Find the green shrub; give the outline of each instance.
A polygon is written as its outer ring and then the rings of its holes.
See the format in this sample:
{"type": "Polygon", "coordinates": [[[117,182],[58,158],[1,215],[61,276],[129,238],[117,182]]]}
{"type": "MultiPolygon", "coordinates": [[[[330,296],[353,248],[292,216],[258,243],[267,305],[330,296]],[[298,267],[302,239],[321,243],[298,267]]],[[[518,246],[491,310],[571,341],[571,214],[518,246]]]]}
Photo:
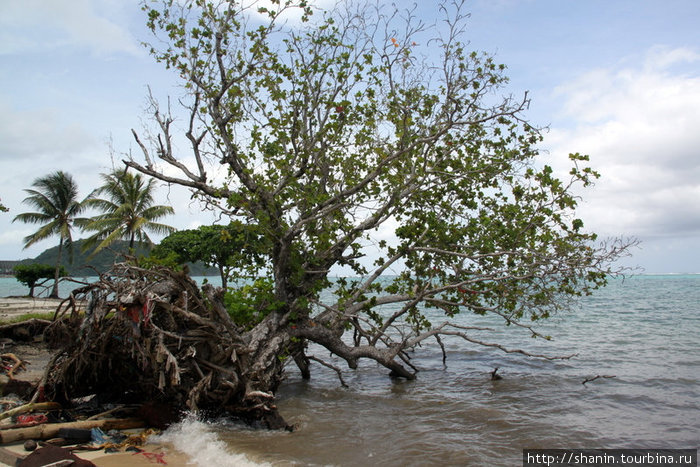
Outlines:
{"type": "Polygon", "coordinates": [[[224,302],[229,315],[237,325],[247,330],[251,329],[270,313],[275,311],[280,308],[283,304],[275,300],[274,295],[274,284],[270,279],[264,278],[259,278],[251,283],[235,288],[229,288],[224,297],[224,302]]]}
{"type": "MultiPolygon", "coordinates": [[[[18,281],[29,287],[29,296],[34,297],[34,288],[48,280],[54,278],[56,268],[53,266],[45,264],[33,263],[35,264],[21,264],[14,267],[13,270],[15,277],[18,281]],[[38,282],[42,279],[45,279],[40,283],[38,282]]],[[[59,270],[59,277],[64,277],[68,274],[62,265],[59,270]]]]}

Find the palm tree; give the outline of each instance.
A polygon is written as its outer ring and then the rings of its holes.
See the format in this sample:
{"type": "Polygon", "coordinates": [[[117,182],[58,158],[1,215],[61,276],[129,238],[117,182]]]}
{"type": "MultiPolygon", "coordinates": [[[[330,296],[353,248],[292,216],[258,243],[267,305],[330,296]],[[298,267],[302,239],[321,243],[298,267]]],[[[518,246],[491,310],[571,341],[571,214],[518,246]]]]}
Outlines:
{"type": "Polygon", "coordinates": [[[83,203],[78,201],[78,188],[72,176],[61,171],[57,171],[44,177],[37,178],[32,185],[36,189],[24,189],[30,195],[22,201],[36,208],[36,212],[21,213],[14,218],[13,222],[18,220],[25,223],[44,224],[39,230],[24,238],[25,248],[54,235],[59,235],[58,254],[55,271],[53,288],[50,297],[58,298],[58,283],[63,250],[64,246],[72,253],[72,237],[71,230],[74,224],[80,221],[75,217],[85,209],[83,203]]]}
{"type": "Polygon", "coordinates": [[[134,175],[125,169],[118,169],[108,174],[101,174],[104,184],[93,192],[85,202],[86,206],[95,208],[103,213],[79,223],[85,230],[97,232],[86,240],[85,248],[95,247],[94,254],[119,239],[129,240],[129,249],[133,250],[135,241],[148,243],[152,243],[146,231],[157,234],[168,234],[174,231],[174,227],[154,222],[174,212],[173,207],[154,204],[155,179],[145,180],[141,174],[134,175]],[[105,198],[98,198],[102,194],[105,198]]]}

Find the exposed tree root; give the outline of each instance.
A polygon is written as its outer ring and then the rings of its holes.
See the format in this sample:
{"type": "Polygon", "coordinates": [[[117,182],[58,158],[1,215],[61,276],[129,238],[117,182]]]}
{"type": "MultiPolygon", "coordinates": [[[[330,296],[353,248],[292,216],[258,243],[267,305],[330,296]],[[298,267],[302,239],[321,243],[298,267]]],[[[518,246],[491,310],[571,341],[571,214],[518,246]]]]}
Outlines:
{"type": "MultiPolygon", "coordinates": [[[[201,289],[186,275],[163,270],[145,270],[132,266],[118,265],[111,276],[103,276],[99,282],[79,290],[89,300],[84,317],[74,312],[73,299],[56,315],[64,318],[53,323],[45,333],[48,342],[61,349],[49,366],[41,392],[53,400],[64,401],[93,394],[111,402],[151,401],[165,403],[178,410],[196,411],[213,415],[230,415],[251,422],[256,421],[268,428],[281,428],[287,426],[273,405],[274,397],[269,391],[275,390],[281,379],[281,363],[271,365],[266,359],[278,349],[272,347],[261,353],[270,342],[259,340],[260,346],[250,346],[251,337],[240,333],[223,306],[220,292],[210,286],[201,289]]],[[[285,339],[275,335],[276,329],[271,326],[268,330],[272,341],[285,339]]]]}

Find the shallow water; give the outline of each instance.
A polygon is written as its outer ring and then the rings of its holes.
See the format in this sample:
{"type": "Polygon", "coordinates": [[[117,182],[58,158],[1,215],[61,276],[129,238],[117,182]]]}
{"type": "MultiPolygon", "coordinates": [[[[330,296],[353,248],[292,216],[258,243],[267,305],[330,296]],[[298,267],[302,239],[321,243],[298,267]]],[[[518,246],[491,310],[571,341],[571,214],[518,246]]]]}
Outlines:
{"type": "Polygon", "coordinates": [[[342,388],[333,372],[316,365],[310,382],[305,382],[290,368],[289,378],[280,390],[278,407],[285,418],[299,427],[294,433],[262,432],[222,424],[209,427],[233,452],[245,453],[249,459],[274,465],[352,466],[357,465],[406,466],[440,465],[509,466],[521,464],[523,448],[697,448],[700,443],[700,276],[642,276],[620,281],[584,300],[581,309],[554,318],[546,327],[555,340],[548,342],[523,338],[516,341],[509,329],[499,333],[512,348],[519,342],[529,351],[560,355],[578,353],[573,360],[545,361],[478,347],[455,339],[447,341],[448,359],[445,368],[438,348],[424,348],[414,355],[414,362],[421,370],[416,381],[391,381],[383,369],[367,363],[358,371],[344,373],[349,388],[342,388]],[[504,379],[491,382],[489,372],[497,365],[504,379]],[[582,384],[583,380],[599,375],[612,376],[582,384]]]}

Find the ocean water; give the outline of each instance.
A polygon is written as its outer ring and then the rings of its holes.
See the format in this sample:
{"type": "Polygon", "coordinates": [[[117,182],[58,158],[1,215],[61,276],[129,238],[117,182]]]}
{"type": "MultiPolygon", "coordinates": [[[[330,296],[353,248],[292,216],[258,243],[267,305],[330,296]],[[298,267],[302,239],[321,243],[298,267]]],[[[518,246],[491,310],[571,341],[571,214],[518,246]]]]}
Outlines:
{"type": "MultiPolygon", "coordinates": [[[[363,465],[400,466],[413,465],[514,466],[522,463],[522,448],[697,448],[700,444],[700,275],[645,275],[612,281],[609,286],[582,300],[578,308],[551,318],[542,329],[554,340],[531,339],[521,329],[502,327],[498,321],[476,316],[461,316],[464,324],[494,326],[495,333],[477,336],[534,353],[576,356],[568,360],[549,361],[477,346],[455,338],[444,338],[448,356],[445,366],[438,346],[428,344],[413,353],[413,362],[421,370],[416,381],[391,380],[384,369],[367,362],[357,370],[343,371],[348,388],[341,386],[334,372],[312,362],[312,379],[304,382],[292,366],[277,398],[280,413],[298,429],[292,433],[256,431],[225,422],[204,423],[191,417],[164,433],[165,439],[189,454],[196,465],[350,466],[363,465]],[[492,381],[489,374],[496,366],[504,379],[492,381]]],[[[327,360],[328,352],[312,348],[313,353],[327,360]]],[[[0,296],[5,294],[0,279],[0,296]]]]}
{"type": "MultiPolygon", "coordinates": [[[[29,289],[23,284],[17,281],[14,277],[2,276],[0,279],[0,297],[18,297],[25,296],[29,293],[29,289]]],[[[74,277],[70,278],[62,278],[59,283],[59,297],[67,297],[71,291],[86,284],[97,280],[97,277],[74,277]]],[[[34,294],[35,297],[48,297],[52,290],[53,284],[53,278],[35,287],[34,294]]]]}
{"type": "MultiPolygon", "coordinates": [[[[312,379],[306,383],[291,366],[288,377],[280,392],[278,407],[285,418],[299,427],[294,433],[256,431],[223,423],[206,425],[206,439],[223,441],[227,451],[245,455],[248,462],[277,466],[513,466],[522,464],[522,448],[697,448],[700,444],[700,275],[670,275],[666,276],[641,276],[612,281],[609,286],[582,300],[579,308],[552,318],[544,329],[554,340],[531,339],[517,329],[501,327],[497,321],[466,315],[464,323],[499,326],[494,340],[535,353],[555,355],[578,354],[570,360],[548,361],[481,347],[456,339],[444,339],[449,354],[445,367],[438,347],[426,345],[414,354],[413,361],[421,370],[416,381],[390,380],[385,369],[367,363],[358,370],[343,372],[348,388],[341,387],[335,373],[318,365],[312,366],[312,379]],[[502,380],[491,381],[490,372],[498,366],[502,380]],[[597,375],[606,376],[587,383],[582,382],[597,375]]],[[[315,351],[321,357],[328,358],[327,352],[315,351]]]]}

